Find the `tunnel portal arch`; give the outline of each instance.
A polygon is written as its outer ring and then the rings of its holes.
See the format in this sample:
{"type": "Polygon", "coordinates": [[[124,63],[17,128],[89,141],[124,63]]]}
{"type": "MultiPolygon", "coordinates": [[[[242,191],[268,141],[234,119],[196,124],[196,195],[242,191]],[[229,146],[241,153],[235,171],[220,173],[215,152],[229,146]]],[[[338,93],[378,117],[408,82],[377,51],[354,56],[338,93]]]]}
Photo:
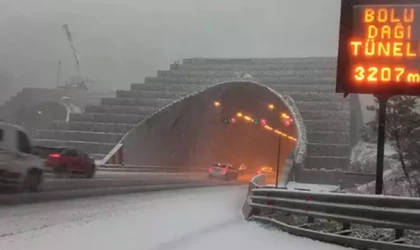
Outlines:
{"type": "MultiPolygon", "coordinates": [[[[124,136],[120,143],[123,145],[124,159],[126,164],[144,165],[203,166],[204,162],[210,162],[208,155],[211,150],[210,141],[216,138],[220,142],[213,147],[223,147],[219,150],[213,148],[212,155],[218,155],[227,160],[225,151],[234,151],[238,148],[246,146],[241,143],[231,146],[228,136],[236,129],[243,132],[235,136],[236,140],[245,136],[250,138],[250,134],[256,135],[248,127],[237,124],[224,125],[222,119],[233,117],[238,112],[253,115],[263,113],[269,124],[278,129],[280,120],[276,122],[277,112],[286,111],[294,119],[293,135],[298,141],[293,143],[295,164],[302,164],[306,155],[306,131],[302,117],[293,100],[290,96],[281,94],[258,82],[242,80],[238,81],[228,81],[219,83],[204,90],[194,93],[171,104],[159,110],[136,126],[124,136]],[[267,105],[272,102],[278,110],[274,111],[267,110],[267,105]],[[213,125],[218,128],[213,133],[208,130],[213,125]],[[214,107],[214,101],[220,102],[220,107],[214,107]],[[196,158],[205,158],[200,161],[196,158]],[[229,145],[224,148],[224,144],[229,145]]],[[[269,148],[274,148],[277,153],[276,140],[267,139],[267,147],[256,149],[260,155],[269,148]]],[[[245,154],[254,153],[243,148],[245,154]]],[[[257,137],[266,135],[259,133],[257,137]]],[[[217,162],[217,157],[213,160],[217,162]]],[[[288,156],[284,155],[284,159],[288,156]]]]}
{"type": "Polygon", "coordinates": [[[29,105],[18,110],[10,115],[7,120],[10,122],[23,126],[30,134],[35,135],[37,129],[47,129],[51,127],[52,121],[64,121],[68,120],[69,115],[71,111],[67,105],[63,102],[49,101],[42,101],[35,104],[29,105]]]}

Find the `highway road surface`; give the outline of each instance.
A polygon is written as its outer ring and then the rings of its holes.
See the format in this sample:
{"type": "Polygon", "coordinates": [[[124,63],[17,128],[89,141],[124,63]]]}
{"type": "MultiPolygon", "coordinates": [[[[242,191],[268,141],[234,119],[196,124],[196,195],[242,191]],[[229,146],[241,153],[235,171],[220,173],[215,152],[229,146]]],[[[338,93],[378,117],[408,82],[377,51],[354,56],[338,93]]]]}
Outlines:
{"type": "Polygon", "coordinates": [[[15,250],[48,250],[52,249],[69,250],[91,250],[95,249],[108,250],[195,250],[220,249],[235,250],[260,249],[269,250],[273,249],[292,250],[344,250],[345,248],[293,236],[274,230],[267,229],[254,222],[245,222],[240,213],[240,209],[246,197],[247,187],[244,185],[177,190],[103,197],[5,207],[0,207],[0,249],[15,250]]]}
{"type": "MultiPolygon", "coordinates": [[[[58,194],[60,191],[97,189],[110,188],[137,187],[179,184],[182,185],[200,185],[198,184],[213,185],[226,184],[226,181],[222,179],[209,179],[207,173],[199,173],[195,172],[187,173],[167,173],[157,172],[159,173],[124,172],[98,171],[94,178],[90,179],[87,179],[82,176],[70,176],[56,177],[51,174],[46,174],[41,189],[38,193],[47,193],[54,192],[58,194]]],[[[236,181],[229,181],[228,184],[247,184],[251,178],[251,174],[246,176],[242,176],[236,181]]],[[[16,195],[18,191],[14,189],[2,189],[0,193],[0,202],[2,197],[16,195]]]]}

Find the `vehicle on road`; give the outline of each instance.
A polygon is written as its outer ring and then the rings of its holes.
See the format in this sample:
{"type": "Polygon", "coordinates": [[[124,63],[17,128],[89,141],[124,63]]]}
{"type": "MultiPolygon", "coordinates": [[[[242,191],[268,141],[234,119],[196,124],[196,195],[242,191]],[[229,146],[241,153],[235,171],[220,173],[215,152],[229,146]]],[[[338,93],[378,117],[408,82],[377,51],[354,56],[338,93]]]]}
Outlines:
{"type": "Polygon", "coordinates": [[[76,174],[83,174],[87,178],[93,178],[96,171],[95,161],[87,154],[77,148],[64,146],[62,147],[53,147],[37,146],[38,155],[45,160],[45,164],[47,168],[52,169],[55,174],[71,173],[76,174]]]}
{"type": "Polygon", "coordinates": [[[26,131],[21,127],[16,125],[3,122],[0,122],[0,189],[7,188],[17,188],[25,191],[34,192],[39,191],[43,179],[43,175],[45,168],[42,159],[32,153],[34,149],[30,138],[26,131]]]}
{"type": "Polygon", "coordinates": [[[275,170],[271,167],[267,166],[265,166],[261,167],[258,171],[258,174],[264,174],[268,176],[271,176],[276,174],[275,170]]]}
{"type": "Polygon", "coordinates": [[[214,163],[208,170],[208,174],[209,178],[223,178],[227,181],[232,180],[237,180],[239,174],[238,169],[233,166],[233,165],[225,163],[214,163]]]}
{"type": "Polygon", "coordinates": [[[241,174],[245,174],[247,171],[247,166],[245,164],[241,164],[238,169],[240,175],[241,174]]]}

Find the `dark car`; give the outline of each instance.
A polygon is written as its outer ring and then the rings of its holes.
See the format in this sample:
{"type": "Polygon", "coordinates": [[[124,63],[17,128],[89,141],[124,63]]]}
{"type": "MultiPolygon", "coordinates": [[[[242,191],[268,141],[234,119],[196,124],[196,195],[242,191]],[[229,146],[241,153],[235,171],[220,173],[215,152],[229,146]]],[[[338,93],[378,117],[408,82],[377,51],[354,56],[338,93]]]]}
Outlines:
{"type": "Polygon", "coordinates": [[[37,146],[35,152],[41,158],[45,159],[45,163],[46,167],[52,168],[55,173],[72,173],[83,174],[87,178],[92,178],[96,172],[96,168],[95,161],[91,158],[85,153],[78,149],[71,147],[51,147],[37,146]]]}
{"type": "Polygon", "coordinates": [[[224,163],[214,163],[208,170],[208,174],[209,178],[223,178],[227,181],[232,180],[237,180],[238,178],[239,173],[238,171],[233,165],[224,163]]]}

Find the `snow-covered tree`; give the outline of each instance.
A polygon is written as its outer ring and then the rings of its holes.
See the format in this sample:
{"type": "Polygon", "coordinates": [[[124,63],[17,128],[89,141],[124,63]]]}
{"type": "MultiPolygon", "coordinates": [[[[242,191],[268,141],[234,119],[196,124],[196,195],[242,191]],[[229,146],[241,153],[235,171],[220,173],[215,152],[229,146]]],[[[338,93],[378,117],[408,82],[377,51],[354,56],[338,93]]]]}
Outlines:
{"type": "MultiPolygon", "coordinates": [[[[418,178],[413,179],[412,172],[420,169],[420,113],[418,109],[418,98],[410,96],[396,96],[388,99],[386,110],[386,133],[385,131],[386,142],[390,144],[397,153],[397,157],[400,163],[405,176],[409,182],[415,181],[414,185],[420,188],[418,184],[418,178]]],[[[375,97],[375,105],[369,106],[366,108],[370,111],[375,112],[374,119],[366,124],[365,128],[362,131],[362,138],[368,142],[376,142],[377,138],[377,134],[379,113],[378,107],[379,102],[375,97]]]]}

